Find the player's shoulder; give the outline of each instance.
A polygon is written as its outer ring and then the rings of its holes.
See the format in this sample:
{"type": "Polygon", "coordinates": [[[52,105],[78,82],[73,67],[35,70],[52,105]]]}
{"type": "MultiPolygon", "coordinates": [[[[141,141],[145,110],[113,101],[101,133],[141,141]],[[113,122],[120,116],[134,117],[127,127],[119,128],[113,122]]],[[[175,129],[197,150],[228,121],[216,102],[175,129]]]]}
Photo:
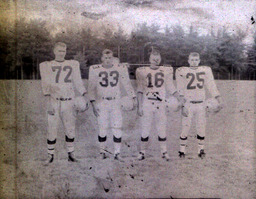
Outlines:
{"type": "Polygon", "coordinates": [[[136,72],[141,72],[146,71],[148,67],[142,66],[144,67],[138,67],[136,70],[136,72]]]}
{"type": "Polygon", "coordinates": [[[182,66],[176,69],[176,73],[182,73],[187,71],[190,69],[186,66],[182,66]]]}
{"type": "Polygon", "coordinates": [[[44,66],[48,65],[49,61],[45,61],[43,62],[42,62],[38,65],[40,66],[44,66]]]}
{"type": "Polygon", "coordinates": [[[76,60],[66,60],[69,64],[73,66],[77,66],[78,65],[79,66],[80,65],[78,61],[76,60]]]}
{"type": "Polygon", "coordinates": [[[125,69],[129,67],[129,64],[127,63],[120,63],[116,64],[116,67],[123,68],[125,69]]]}
{"type": "Polygon", "coordinates": [[[101,68],[101,64],[94,64],[96,65],[91,65],[89,68],[90,71],[99,70],[101,68]]]}
{"type": "Polygon", "coordinates": [[[165,72],[169,72],[167,73],[173,72],[173,67],[170,65],[163,65],[165,66],[160,66],[160,70],[164,71],[165,72]]]}
{"type": "Polygon", "coordinates": [[[200,66],[200,69],[201,71],[212,72],[212,68],[209,66],[200,66]]]}

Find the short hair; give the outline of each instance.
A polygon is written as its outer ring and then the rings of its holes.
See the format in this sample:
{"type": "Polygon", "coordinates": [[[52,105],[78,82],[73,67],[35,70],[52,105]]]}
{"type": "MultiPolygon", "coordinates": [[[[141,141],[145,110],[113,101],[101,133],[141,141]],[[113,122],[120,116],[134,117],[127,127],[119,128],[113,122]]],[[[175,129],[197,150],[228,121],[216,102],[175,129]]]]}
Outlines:
{"type": "Polygon", "coordinates": [[[160,50],[158,46],[151,46],[150,50],[149,51],[150,55],[151,54],[157,55],[160,54],[160,50]]]}
{"type": "Polygon", "coordinates": [[[102,55],[106,55],[104,54],[109,55],[109,54],[113,55],[113,51],[109,50],[110,49],[105,49],[104,51],[103,49],[102,55]]]}
{"type": "Polygon", "coordinates": [[[56,44],[55,42],[54,49],[60,46],[60,47],[64,47],[67,48],[67,45],[65,43],[61,42],[57,42],[56,44]]]}
{"type": "Polygon", "coordinates": [[[191,52],[189,55],[189,57],[200,57],[200,54],[196,52],[191,52]]]}

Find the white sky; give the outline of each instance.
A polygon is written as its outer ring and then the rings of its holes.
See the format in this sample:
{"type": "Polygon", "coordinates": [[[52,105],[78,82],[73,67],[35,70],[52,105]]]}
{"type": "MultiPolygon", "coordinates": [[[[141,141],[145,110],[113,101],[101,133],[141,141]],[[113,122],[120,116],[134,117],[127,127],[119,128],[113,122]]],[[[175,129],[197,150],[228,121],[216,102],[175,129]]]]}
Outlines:
{"type": "MultiPolygon", "coordinates": [[[[202,34],[206,33],[212,30],[216,31],[219,27],[227,27],[231,31],[235,31],[239,28],[247,32],[247,37],[244,43],[250,43],[252,40],[252,34],[256,29],[256,23],[251,25],[251,15],[256,19],[256,0],[154,0],[156,1],[148,0],[17,0],[18,9],[18,17],[24,17],[28,19],[39,19],[46,20],[50,31],[54,33],[64,30],[68,28],[78,29],[82,27],[89,27],[93,30],[95,34],[100,34],[103,26],[116,30],[120,26],[128,33],[137,26],[138,23],[157,24],[163,28],[167,25],[180,25],[188,29],[190,25],[197,26],[202,34]],[[83,11],[105,15],[101,19],[95,20],[82,16],[83,11]]],[[[14,5],[12,5],[9,15],[13,14],[14,5]]]]}

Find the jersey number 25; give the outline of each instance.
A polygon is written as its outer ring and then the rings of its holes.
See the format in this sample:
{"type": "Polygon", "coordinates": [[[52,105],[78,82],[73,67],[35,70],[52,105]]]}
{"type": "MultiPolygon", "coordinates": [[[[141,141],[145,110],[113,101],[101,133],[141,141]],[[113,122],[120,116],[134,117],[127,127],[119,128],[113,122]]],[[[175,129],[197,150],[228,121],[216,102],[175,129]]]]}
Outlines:
{"type": "Polygon", "coordinates": [[[189,90],[192,90],[197,88],[202,89],[204,86],[204,78],[202,78],[202,75],[205,75],[205,72],[200,72],[195,74],[193,73],[187,73],[186,77],[187,79],[191,77],[191,78],[187,86],[188,91],[189,90]],[[193,84],[195,80],[195,78],[197,79],[198,83],[193,85],[193,84]]]}

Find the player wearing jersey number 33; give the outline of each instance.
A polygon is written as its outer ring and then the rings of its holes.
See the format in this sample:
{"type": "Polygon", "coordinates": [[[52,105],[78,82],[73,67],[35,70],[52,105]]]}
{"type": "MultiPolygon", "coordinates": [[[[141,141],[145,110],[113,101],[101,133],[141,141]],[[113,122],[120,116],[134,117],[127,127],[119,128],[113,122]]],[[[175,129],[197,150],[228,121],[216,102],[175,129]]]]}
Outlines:
{"type": "Polygon", "coordinates": [[[192,118],[195,117],[198,145],[198,156],[202,158],[205,156],[204,145],[205,136],[206,118],[206,89],[208,90],[212,98],[208,101],[216,100],[215,107],[215,112],[217,112],[222,108],[222,104],[220,94],[216,86],[213,76],[211,68],[207,66],[199,66],[200,61],[200,57],[198,53],[193,52],[189,54],[188,62],[190,67],[181,67],[176,70],[176,74],[177,88],[179,93],[186,99],[186,103],[184,103],[182,110],[182,131],[180,137],[180,146],[179,157],[185,157],[186,151],[187,137],[191,126],[192,118]]]}
{"type": "Polygon", "coordinates": [[[88,91],[89,97],[93,107],[93,111],[98,120],[99,130],[98,138],[100,149],[100,153],[105,160],[106,156],[106,144],[109,126],[110,125],[113,134],[114,150],[114,158],[120,160],[120,156],[122,133],[122,117],[121,104],[122,100],[121,95],[121,85],[123,86],[130,101],[134,104],[136,96],[131,84],[128,73],[128,68],[127,64],[122,64],[117,61],[113,56],[113,52],[107,49],[103,51],[101,59],[103,64],[95,65],[91,66],[89,70],[89,78],[88,91]]]}
{"type": "Polygon", "coordinates": [[[55,59],[52,61],[47,61],[40,64],[41,81],[43,93],[47,98],[48,102],[48,131],[47,138],[48,154],[48,159],[46,160],[46,164],[53,162],[54,158],[54,154],[57,135],[59,121],[61,120],[64,126],[65,130],[66,138],[65,136],[67,150],[68,154],[68,160],[73,162],[77,161],[74,156],[75,123],[76,119],[76,113],[75,109],[79,108],[80,112],[86,110],[88,107],[87,99],[83,97],[86,93],[86,90],[83,84],[81,77],[80,71],[80,67],[78,62],[74,60],[65,60],[66,50],[66,44],[59,42],[54,45],[54,50],[55,59]],[[79,96],[75,96],[75,90],[78,90],[79,96]]]}

